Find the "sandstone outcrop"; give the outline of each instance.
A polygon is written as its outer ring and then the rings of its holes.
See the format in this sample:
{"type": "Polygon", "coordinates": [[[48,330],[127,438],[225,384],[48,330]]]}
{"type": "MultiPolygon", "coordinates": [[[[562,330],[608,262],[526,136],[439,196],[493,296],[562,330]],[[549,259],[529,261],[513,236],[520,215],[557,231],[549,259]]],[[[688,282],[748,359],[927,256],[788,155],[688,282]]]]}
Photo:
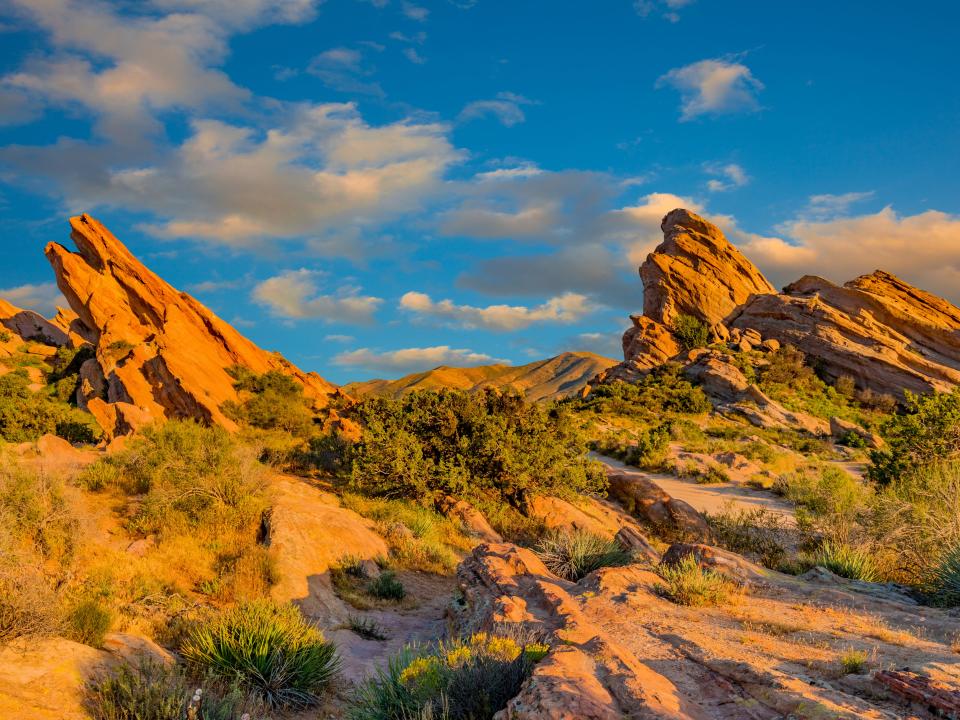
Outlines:
{"type": "Polygon", "coordinates": [[[70,219],[77,253],[53,242],[46,247],[46,255],[54,268],[57,284],[76,316],[62,312],[59,322],[66,330],[48,323],[64,341],[69,335],[87,339],[95,347],[96,361],[85,368],[79,404],[92,410],[109,435],[124,432],[152,419],[189,417],[231,428],[235,425],[220,409],[225,401],[238,399],[228,369],[238,364],[258,373],[274,370],[290,375],[303,385],[305,395],[321,408],[336,388],[314,373],[304,373],[277,354],[264,351],[187,294],[173,288],[147,268],[98,221],[86,214],[70,219]]]}
{"type": "Polygon", "coordinates": [[[639,269],[644,288],[644,316],[669,327],[679,314],[691,315],[704,321],[711,327],[721,324],[729,314],[755,294],[776,293],[775,289],[752,263],[729,242],[718,228],[697,215],[684,209],[676,209],[665,215],[661,225],[665,239],[647,258],[639,269]]]}
{"type": "MultiPolygon", "coordinates": [[[[717,375],[740,374],[734,366],[722,370],[717,359],[704,361],[698,354],[683,353],[670,328],[680,313],[702,319],[710,328],[710,340],[741,352],[775,352],[788,343],[803,352],[827,378],[851,377],[859,389],[904,399],[906,390],[915,393],[948,390],[960,384],[960,308],[880,270],[838,286],[820,277],[806,276],[777,293],[756,267],[733,246],[716,226],[688,211],[679,209],[669,212],[662,222],[664,240],[639,268],[644,290],[644,315],[631,317],[632,325],[623,336],[624,362],[599,375],[594,382],[632,381],[669,360],[689,367],[689,374],[702,377],[705,369],[712,375],[705,390],[717,404],[738,405],[753,423],[763,426],[784,423],[802,428],[808,419],[787,414],[752,387],[732,388],[717,375]],[[749,397],[737,397],[747,390],[749,397]]],[[[811,430],[819,434],[826,431],[819,425],[811,430]]]]}
{"type": "Polygon", "coordinates": [[[608,492],[610,497],[620,502],[627,511],[653,527],[670,536],[701,542],[709,542],[712,537],[712,532],[704,517],[685,501],[672,497],[650,479],[628,473],[608,472],[609,485],[608,492]]]}

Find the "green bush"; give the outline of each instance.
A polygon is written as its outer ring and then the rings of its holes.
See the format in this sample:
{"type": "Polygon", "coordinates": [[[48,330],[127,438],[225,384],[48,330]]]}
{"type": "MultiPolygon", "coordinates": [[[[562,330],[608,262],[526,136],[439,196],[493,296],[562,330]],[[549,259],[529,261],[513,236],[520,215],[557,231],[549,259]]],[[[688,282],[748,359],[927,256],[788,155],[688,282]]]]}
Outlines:
{"type": "Polygon", "coordinates": [[[406,595],[406,591],[403,585],[392,571],[384,571],[369,583],[368,587],[368,591],[372,596],[382,600],[401,601],[406,595]]]}
{"type": "Polygon", "coordinates": [[[845,543],[855,531],[861,518],[865,514],[873,490],[842,469],[831,465],[825,465],[818,468],[804,469],[778,478],[773,489],[798,505],[797,514],[799,525],[845,543]]]}
{"type": "Polygon", "coordinates": [[[235,380],[234,386],[241,394],[240,402],[227,401],[221,409],[232,419],[260,429],[279,429],[299,437],[309,437],[315,430],[313,413],[309,402],[303,393],[303,386],[287,374],[272,370],[259,375],[242,366],[233,366],[228,371],[235,380]]]}
{"type": "Polygon", "coordinates": [[[907,409],[905,413],[892,416],[880,429],[886,441],[886,446],[871,452],[871,464],[868,470],[868,477],[881,485],[887,485],[895,480],[912,474],[926,466],[960,457],[960,387],[949,393],[936,393],[925,396],[906,395],[907,409]]]}
{"type": "Polygon", "coordinates": [[[332,643],[325,641],[321,632],[308,624],[296,606],[263,601],[240,604],[205,623],[198,623],[189,632],[180,650],[185,661],[200,674],[206,673],[228,683],[236,683],[255,693],[271,708],[303,708],[317,704],[323,691],[339,670],[340,660],[332,643]]]}
{"type": "Polygon", "coordinates": [[[517,507],[525,507],[528,496],[543,494],[566,496],[603,490],[606,479],[599,465],[586,457],[585,439],[561,407],[547,408],[525,402],[521,395],[490,390],[475,394],[448,390],[413,392],[398,400],[366,398],[345,412],[363,428],[361,440],[353,447],[351,485],[364,494],[395,498],[410,498],[431,501],[442,494],[458,497],[490,497],[517,507]]]}
{"type": "Polygon", "coordinates": [[[650,471],[662,470],[665,462],[672,434],[672,423],[668,422],[631,433],[608,436],[592,444],[597,452],[619,459],[626,464],[650,471]]]}
{"type": "Polygon", "coordinates": [[[374,620],[353,615],[348,616],[348,626],[350,630],[363,639],[377,641],[384,641],[389,638],[381,626],[374,620]]]}
{"type": "Polygon", "coordinates": [[[29,388],[30,380],[25,371],[21,369],[0,376],[0,439],[10,442],[20,442],[33,441],[46,434],[54,434],[76,443],[93,443],[99,439],[101,432],[90,415],[79,410],[40,391],[35,392],[29,388]]]}
{"type": "Polygon", "coordinates": [[[720,604],[728,599],[734,588],[733,583],[722,575],[713,570],[701,567],[693,553],[684,556],[681,561],[674,565],[661,565],[657,571],[664,583],[656,587],[657,591],[677,604],[692,606],[707,606],[720,604]]]}
{"type": "Polygon", "coordinates": [[[736,553],[754,555],[764,566],[774,569],[779,569],[787,554],[786,548],[791,544],[793,534],[788,527],[784,518],[766,508],[758,508],[754,510],[741,509],[734,512],[731,507],[729,511],[707,516],[707,520],[710,525],[719,546],[736,553]]]}
{"type": "Polygon", "coordinates": [[[843,654],[840,659],[841,668],[845,674],[861,674],[868,668],[868,656],[866,651],[850,649],[843,654]]]}
{"type": "Polygon", "coordinates": [[[951,607],[960,606],[960,544],[956,544],[944,553],[933,571],[931,580],[929,584],[929,591],[935,603],[942,606],[951,607]]]}
{"type": "Polygon", "coordinates": [[[101,648],[105,637],[112,624],[112,612],[94,599],[88,599],[80,602],[69,612],[68,623],[68,634],[71,640],[97,648],[101,648]]]}
{"type": "Polygon", "coordinates": [[[842,577],[870,582],[875,582],[879,580],[879,574],[870,553],[863,549],[852,547],[848,545],[827,541],[809,558],[812,564],[826,568],[835,574],[842,577]]]}
{"type": "Polygon", "coordinates": [[[578,530],[573,532],[554,531],[542,538],[535,548],[536,553],[551,572],[562,578],[576,582],[591,572],[602,567],[620,566],[632,562],[632,555],[615,541],[586,531],[578,530]]]}
{"type": "Polygon", "coordinates": [[[467,638],[441,644],[432,649],[406,648],[357,690],[349,715],[352,720],[403,720],[417,718],[443,718],[447,720],[489,720],[515,697],[534,666],[549,651],[545,645],[537,643],[522,644],[511,638],[479,633],[467,638]]]}
{"type": "Polygon", "coordinates": [[[660,421],[665,413],[690,414],[702,414],[710,411],[712,406],[704,393],[683,376],[682,366],[675,364],[665,364],[653,370],[636,383],[619,381],[593,386],[587,398],[574,397],[561,403],[577,411],[588,411],[603,415],[624,415],[650,421],[660,421]]]}
{"type": "Polygon", "coordinates": [[[709,342],[709,328],[706,323],[696,317],[685,314],[679,314],[674,320],[671,328],[674,335],[679,341],[682,348],[686,350],[690,350],[707,346],[709,342]]]}
{"type": "Polygon", "coordinates": [[[90,683],[87,688],[87,706],[95,720],[236,720],[247,706],[242,693],[235,688],[222,691],[218,688],[196,688],[175,665],[144,660],[137,665],[122,665],[112,673],[90,683]]]}

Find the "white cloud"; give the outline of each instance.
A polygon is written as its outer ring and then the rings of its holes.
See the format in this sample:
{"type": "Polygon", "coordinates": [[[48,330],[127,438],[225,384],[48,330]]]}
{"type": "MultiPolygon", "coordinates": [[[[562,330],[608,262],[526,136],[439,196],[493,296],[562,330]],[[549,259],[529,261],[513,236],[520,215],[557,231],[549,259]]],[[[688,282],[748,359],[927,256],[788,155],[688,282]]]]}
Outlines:
{"type": "Polygon", "coordinates": [[[750,179],[745,170],[739,165],[735,163],[708,163],[704,165],[704,169],[707,174],[716,176],[707,181],[707,189],[711,192],[723,192],[742,187],[749,183],[750,179]]]}
{"type": "Polygon", "coordinates": [[[840,194],[821,194],[810,196],[808,206],[801,215],[810,219],[829,219],[847,214],[852,205],[871,198],[874,194],[872,190],[865,192],[851,192],[840,194]]]}
{"type": "Polygon", "coordinates": [[[402,50],[403,55],[411,62],[418,65],[427,63],[426,58],[419,54],[415,48],[411,47],[407,47],[402,50]]]}
{"type": "Polygon", "coordinates": [[[584,295],[569,292],[550,299],[536,307],[497,305],[482,307],[455,304],[450,300],[433,301],[427,294],[416,292],[408,292],[401,297],[400,307],[418,316],[436,318],[460,327],[471,328],[481,328],[498,331],[513,331],[525,328],[536,323],[574,323],[595,309],[584,295]]]}
{"type": "Polygon", "coordinates": [[[318,78],[327,86],[340,92],[369,95],[382,98],[386,96],[381,86],[370,78],[374,73],[374,69],[366,64],[362,52],[353,48],[337,47],[327,50],[313,57],[307,67],[306,72],[318,78]]]}
{"type": "Polygon", "coordinates": [[[740,234],[740,248],[777,284],[785,284],[805,274],[815,274],[840,283],[877,269],[885,270],[920,288],[940,295],[955,303],[960,301],[960,217],[934,210],[906,216],[899,215],[889,206],[874,214],[824,220],[799,219],[782,225],[780,229],[787,238],[740,234]]]}
{"type": "Polygon", "coordinates": [[[526,117],[521,106],[536,104],[536,102],[521,95],[507,92],[501,92],[493,99],[473,101],[465,106],[459,116],[461,122],[490,116],[494,117],[506,127],[510,127],[525,121],[526,117]]]}
{"type": "Polygon", "coordinates": [[[420,22],[425,22],[429,15],[429,11],[426,7],[419,6],[405,0],[402,4],[402,11],[404,15],[410,19],[420,22]]]}
{"type": "Polygon", "coordinates": [[[260,283],[254,288],[253,297],[259,303],[267,306],[274,315],[294,319],[321,319],[332,322],[353,323],[369,323],[383,299],[358,295],[355,288],[345,288],[335,295],[318,295],[317,281],[323,274],[303,268],[285,272],[260,283]]]}
{"type": "Polygon", "coordinates": [[[456,349],[444,345],[419,348],[409,348],[380,352],[367,348],[363,348],[338,354],[332,359],[332,363],[339,366],[359,368],[390,374],[403,374],[431,369],[443,365],[466,367],[495,363],[509,365],[509,361],[467,349],[456,349]]]}
{"type": "Polygon", "coordinates": [[[670,86],[678,90],[681,96],[681,121],[687,121],[704,114],[713,115],[755,111],[760,108],[755,94],[764,88],[763,84],[755,78],[748,67],[731,59],[718,58],[699,61],[670,71],[658,79],[656,87],[670,86]]]}
{"type": "Polygon", "coordinates": [[[679,22],[680,16],[677,11],[684,7],[691,5],[696,0],[635,0],[634,4],[634,8],[638,15],[642,17],[647,17],[654,13],[658,13],[665,19],[674,23],[679,22]]]}
{"type": "Polygon", "coordinates": [[[256,245],[266,239],[292,237],[335,230],[335,224],[373,225],[387,217],[421,208],[421,203],[439,188],[445,170],[461,157],[446,138],[447,128],[441,124],[406,121],[375,127],[366,124],[351,103],[291,107],[285,125],[262,131],[212,120],[192,122],[192,134],[159,166],[113,170],[104,186],[84,188],[89,204],[111,204],[130,210],[147,210],[170,220],[144,226],[156,236],[208,239],[238,246],[256,245]]]}
{"type": "Polygon", "coordinates": [[[0,289],[0,297],[19,308],[32,310],[42,315],[49,317],[55,314],[57,307],[69,307],[55,283],[39,283],[37,284],[26,284],[14,287],[0,289]]]}

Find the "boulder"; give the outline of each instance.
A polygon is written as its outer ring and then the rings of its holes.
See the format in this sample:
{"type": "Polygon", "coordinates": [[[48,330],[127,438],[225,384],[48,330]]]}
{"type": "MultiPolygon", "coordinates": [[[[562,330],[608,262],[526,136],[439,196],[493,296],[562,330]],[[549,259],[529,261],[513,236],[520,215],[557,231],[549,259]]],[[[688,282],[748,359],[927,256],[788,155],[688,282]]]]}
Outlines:
{"type": "Polygon", "coordinates": [[[753,584],[762,583],[775,576],[772,572],[738,554],[704,544],[677,543],[670,546],[662,557],[661,563],[666,566],[674,566],[678,564],[686,557],[692,555],[701,567],[713,570],[731,579],[740,584],[753,584]]]}
{"type": "Polygon", "coordinates": [[[483,542],[489,542],[498,543],[503,542],[502,536],[492,528],[483,514],[467,501],[450,496],[446,496],[437,503],[437,510],[446,516],[458,519],[469,534],[483,542]]]}
{"type": "MultiPolygon", "coordinates": [[[[70,219],[76,253],[54,242],[48,245],[45,252],[55,272],[57,284],[70,305],[73,315],[63,313],[59,324],[66,324],[70,333],[87,339],[94,345],[99,372],[91,365],[84,370],[82,402],[89,406],[95,398],[118,409],[90,408],[110,433],[126,432],[151,419],[186,417],[231,428],[236,425],[222,413],[222,403],[239,399],[229,369],[239,365],[259,374],[273,369],[293,377],[317,407],[325,406],[335,387],[314,373],[304,373],[277,354],[262,350],[186,293],[179,292],[148,269],[99,222],[87,214],[70,219]]],[[[66,331],[49,323],[59,343],[68,337],[66,331]]]]}
{"type": "Polygon", "coordinates": [[[712,537],[711,529],[702,515],[686,502],[672,497],[653,481],[638,475],[610,471],[608,475],[610,496],[622,504],[628,512],[667,534],[697,541],[709,541],[712,537]]]}
{"type": "Polygon", "coordinates": [[[648,317],[631,315],[632,326],[624,334],[622,341],[624,358],[640,370],[647,370],[660,366],[680,353],[682,349],[668,327],[648,317]]]}
{"type": "Polygon", "coordinates": [[[834,416],[830,418],[830,428],[831,436],[837,441],[841,441],[853,434],[863,440],[867,447],[874,449],[878,449],[884,445],[883,439],[877,434],[867,430],[856,423],[834,416]]]}
{"type": "Polygon", "coordinates": [[[644,290],[644,316],[670,327],[678,315],[685,314],[699,318],[712,327],[722,323],[729,314],[755,294],[776,293],[775,289],[746,257],[726,239],[718,228],[692,212],[678,208],[665,215],[661,225],[665,239],[639,268],[644,290]]]}

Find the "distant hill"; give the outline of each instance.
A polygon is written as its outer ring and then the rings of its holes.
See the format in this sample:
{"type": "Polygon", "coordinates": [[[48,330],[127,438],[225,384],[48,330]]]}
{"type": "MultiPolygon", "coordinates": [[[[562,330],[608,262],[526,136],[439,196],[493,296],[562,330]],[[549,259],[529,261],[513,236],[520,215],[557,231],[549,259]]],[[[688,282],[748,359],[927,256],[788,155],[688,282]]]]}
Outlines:
{"type": "Polygon", "coordinates": [[[343,389],[350,394],[397,398],[416,390],[458,389],[473,392],[489,387],[522,391],[530,401],[561,398],[578,392],[595,375],[616,365],[617,361],[587,352],[566,352],[554,357],[520,366],[511,366],[499,364],[464,368],[441,366],[428,371],[409,375],[395,380],[373,380],[348,384],[343,389]]]}

